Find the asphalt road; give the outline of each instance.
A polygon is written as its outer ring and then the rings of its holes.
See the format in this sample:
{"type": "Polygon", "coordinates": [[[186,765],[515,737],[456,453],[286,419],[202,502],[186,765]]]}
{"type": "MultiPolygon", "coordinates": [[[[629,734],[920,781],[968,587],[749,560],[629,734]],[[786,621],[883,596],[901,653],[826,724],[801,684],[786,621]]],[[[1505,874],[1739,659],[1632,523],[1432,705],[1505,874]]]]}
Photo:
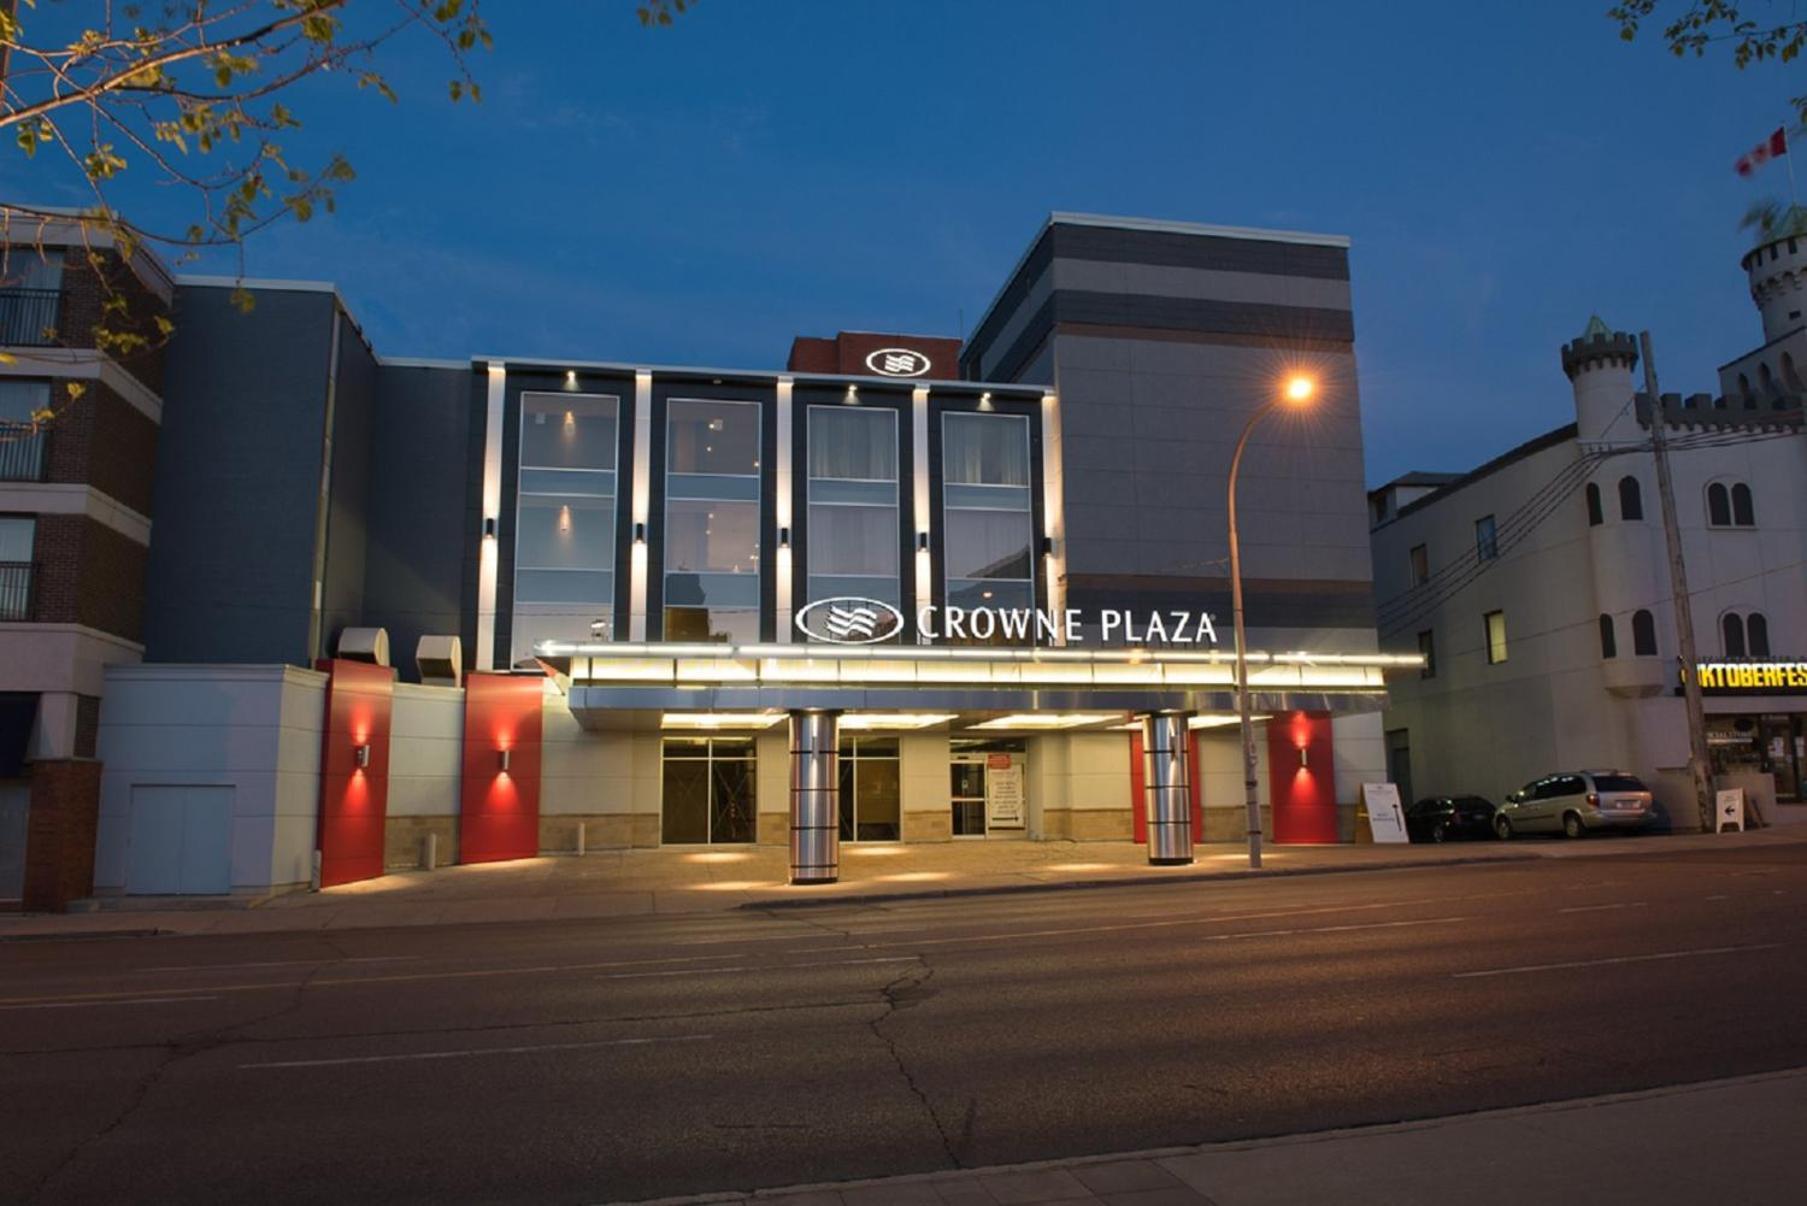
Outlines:
{"type": "Polygon", "coordinates": [[[1688,853],[1647,838],[1632,855],[1412,871],[955,899],[872,907],[260,936],[0,944],[0,1203],[595,1202],[1020,1161],[1417,1118],[1807,1065],[1807,845],[1688,853]]]}

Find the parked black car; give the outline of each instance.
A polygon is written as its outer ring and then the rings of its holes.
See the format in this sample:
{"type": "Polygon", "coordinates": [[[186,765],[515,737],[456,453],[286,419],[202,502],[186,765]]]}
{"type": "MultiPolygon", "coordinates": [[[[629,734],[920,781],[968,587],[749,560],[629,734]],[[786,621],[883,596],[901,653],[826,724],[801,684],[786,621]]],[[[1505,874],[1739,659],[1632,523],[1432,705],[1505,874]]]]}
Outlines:
{"type": "Polygon", "coordinates": [[[1494,824],[1496,805],[1483,797],[1469,795],[1452,797],[1432,797],[1417,801],[1406,811],[1406,824],[1408,835],[1413,842],[1437,842],[1468,839],[1491,839],[1495,837],[1494,824]]]}

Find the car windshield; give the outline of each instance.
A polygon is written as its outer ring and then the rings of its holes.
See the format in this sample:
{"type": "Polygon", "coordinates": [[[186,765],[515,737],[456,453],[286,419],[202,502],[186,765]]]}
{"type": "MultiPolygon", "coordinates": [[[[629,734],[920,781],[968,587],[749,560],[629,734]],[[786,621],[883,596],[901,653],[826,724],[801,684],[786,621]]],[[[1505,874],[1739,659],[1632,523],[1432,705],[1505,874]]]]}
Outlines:
{"type": "Polygon", "coordinates": [[[1600,792],[1641,792],[1647,790],[1642,782],[1634,776],[1624,775],[1593,775],[1596,790],[1600,792]]]}

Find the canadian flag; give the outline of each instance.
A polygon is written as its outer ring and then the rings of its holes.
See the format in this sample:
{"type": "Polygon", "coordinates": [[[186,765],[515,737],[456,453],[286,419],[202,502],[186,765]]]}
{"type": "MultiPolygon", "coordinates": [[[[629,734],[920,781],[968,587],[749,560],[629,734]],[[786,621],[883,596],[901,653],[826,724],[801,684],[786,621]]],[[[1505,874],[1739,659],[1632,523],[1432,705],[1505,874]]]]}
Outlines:
{"type": "Polygon", "coordinates": [[[1737,159],[1734,168],[1740,177],[1749,177],[1759,167],[1770,160],[1787,153],[1787,142],[1784,128],[1778,127],[1766,140],[1737,159]]]}

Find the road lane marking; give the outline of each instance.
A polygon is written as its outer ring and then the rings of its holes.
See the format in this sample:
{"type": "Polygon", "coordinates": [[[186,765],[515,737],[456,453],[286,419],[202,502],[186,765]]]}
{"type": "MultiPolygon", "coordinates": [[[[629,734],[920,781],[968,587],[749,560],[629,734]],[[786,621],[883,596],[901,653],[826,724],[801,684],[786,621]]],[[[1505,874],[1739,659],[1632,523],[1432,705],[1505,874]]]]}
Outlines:
{"type": "Polygon", "coordinates": [[[1706,900],[1711,901],[1719,901],[1729,899],[1729,896],[1725,894],[1715,894],[1705,897],[1706,900]]]}
{"type": "Polygon", "coordinates": [[[439,1060],[498,1055],[533,1054],[545,1052],[707,1041],[713,1040],[714,1035],[688,1035],[686,1036],[632,1038],[549,1044],[437,1051],[384,1055],[262,1062],[237,1065],[240,1070],[297,1069],[397,1062],[439,1060]]]}
{"type": "Polygon", "coordinates": [[[1634,902],[1617,902],[1584,906],[1575,906],[1558,909],[1558,913],[1565,914],[1647,907],[1647,902],[1638,901],[1634,902]]]}
{"type": "Polygon", "coordinates": [[[111,1006],[184,1003],[217,1000],[217,996],[210,995],[202,996],[185,995],[181,996],[149,997],[127,999],[47,1001],[35,1003],[0,1005],[0,1010],[23,1010],[111,1006]]]}
{"type": "Polygon", "coordinates": [[[1740,953],[1776,949],[1784,945],[1780,942],[1696,949],[1604,958],[1453,973],[1452,978],[1477,978],[1602,966],[1740,953]]]}
{"type": "Polygon", "coordinates": [[[351,964],[404,961],[417,961],[425,957],[417,955],[366,957],[343,959],[324,957],[318,959],[246,962],[215,964],[175,965],[135,969],[122,969],[122,974],[155,973],[225,970],[253,968],[297,966],[310,966],[324,964],[351,964]]]}
{"type": "Polygon", "coordinates": [[[1245,932],[1207,936],[1205,941],[1231,941],[1256,938],[1390,929],[1468,921],[1468,917],[1452,916],[1439,918],[1402,920],[1386,922],[1245,932]]]}
{"type": "Polygon", "coordinates": [[[594,978],[601,980],[613,980],[734,974],[743,976],[765,971],[783,971],[802,968],[918,962],[917,956],[892,956],[888,957],[778,964],[761,967],[707,968],[693,968],[658,971],[602,974],[594,978]]]}

